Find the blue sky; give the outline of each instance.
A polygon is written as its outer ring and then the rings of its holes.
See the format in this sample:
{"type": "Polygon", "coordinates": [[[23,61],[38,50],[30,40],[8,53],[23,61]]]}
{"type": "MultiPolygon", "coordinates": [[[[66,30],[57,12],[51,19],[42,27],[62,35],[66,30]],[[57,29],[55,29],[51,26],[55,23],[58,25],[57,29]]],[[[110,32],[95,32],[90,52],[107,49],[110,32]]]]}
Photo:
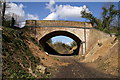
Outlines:
{"type": "Polygon", "coordinates": [[[53,43],[58,42],[60,42],[70,45],[70,41],[71,42],[74,40],[68,37],[62,36],[56,36],[58,37],[53,37],[52,39],[53,43]]]}
{"type": "MultiPolygon", "coordinates": [[[[16,4],[21,4],[22,3],[24,6],[24,8],[23,8],[25,12],[25,14],[30,14],[35,15],[41,20],[42,20],[46,17],[52,12],[49,11],[51,10],[46,8],[46,4],[48,4],[48,2],[18,2],[20,3],[17,2],[16,4]]],[[[102,8],[104,6],[108,6],[106,5],[110,4],[112,3],[105,2],[56,2],[54,5],[55,8],[55,5],[67,5],[80,7],[81,6],[86,5],[91,12],[92,12],[95,17],[100,18],[101,18],[102,8]]],[[[67,43],[73,41],[73,40],[66,37],[60,36],[62,37],[58,36],[60,37],[55,37],[51,39],[55,42],[58,41],[63,41],[61,42],[67,43]]],[[[81,18],[70,18],[66,19],[60,19],[58,20],[63,20],[78,21],[85,21],[85,19],[81,18]]],[[[112,4],[116,5],[116,8],[118,8],[118,3],[116,2],[115,4],[113,1],[112,4]]]]}
{"type": "MultiPolygon", "coordinates": [[[[24,10],[26,14],[31,13],[29,14],[38,15],[39,19],[41,20],[48,16],[50,14],[50,10],[46,8],[46,4],[48,4],[48,2],[21,2],[24,6],[24,10]]],[[[99,18],[101,17],[102,9],[101,10],[102,7],[108,5],[106,4],[111,4],[107,2],[56,2],[55,5],[65,5],[78,6],[78,7],[81,6],[86,5],[93,14],[95,16],[99,18]]],[[[68,20],[72,21],[70,20],[75,21],[83,21],[86,19],[66,19],[68,20]]],[[[117,3],[113,2],[111,2],[117,6],[115,7],[118,7],[118,3],[116,2],[117,3]]],[[[16,3],[19,4],[21,3],[16,3]]]]}

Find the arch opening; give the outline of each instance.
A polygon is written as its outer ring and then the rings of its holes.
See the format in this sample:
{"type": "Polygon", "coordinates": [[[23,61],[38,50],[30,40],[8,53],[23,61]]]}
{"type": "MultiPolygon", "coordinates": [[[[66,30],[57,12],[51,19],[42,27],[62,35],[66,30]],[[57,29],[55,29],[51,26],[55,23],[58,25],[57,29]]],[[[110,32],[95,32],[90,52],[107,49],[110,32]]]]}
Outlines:
{"type": "Polygon", "coordinates": [[[55,55],[66,56],[78,55],[79,54],[80,46],[82,41],[75,35],[67,31],[53,31],[55,32],[51,32],[47,34],[39,40],[40,45],[45,49],[43,50],[49,54],[55,55]],[[74,40],[77,44],[77,48],[74,50],[73,51],[71,54],[65,54],[67,53],[62,54],[57,51],[52,47],[51,47],[47,41],[53,37],[55,37],[56,36],[66,36],[74,40]]]}
{"type": "Polygon", "coordinates": [[[77,49],[77,43],[72,39],[66,36],[57,36],[50,38],[47,42],[49,46],[59,53],[61,55],[66,55],[64,54],[69,55],[70,55],[74,52],[73,51],[77,49]]]}

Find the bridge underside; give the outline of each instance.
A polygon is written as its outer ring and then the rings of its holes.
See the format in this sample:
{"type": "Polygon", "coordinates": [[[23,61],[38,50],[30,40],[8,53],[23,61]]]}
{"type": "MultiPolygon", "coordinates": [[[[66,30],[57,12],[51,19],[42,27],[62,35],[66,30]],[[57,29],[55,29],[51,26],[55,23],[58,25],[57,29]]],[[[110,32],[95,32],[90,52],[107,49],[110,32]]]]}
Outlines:
{"type": "Polygon", "coordinates": [[[71,33],[66,31],[55,31],[53,32],[52,32],[48,34],[47,34],[39,40],[39,42],[47,53],[49,54],[58,55],[65,56],[78,55],[79,53],[81,42],[81,41],[78,37],[71,33]],[[58,36],[60,35],[65,36],[72,38],[77,44],[77,47],[73,52],[72,54],[66,54],[68,53],[64,54],[61,54],[59,53],[51,47],[50,47],[48,43],[46,43],[46,41],[53,37],[58,36]]]}

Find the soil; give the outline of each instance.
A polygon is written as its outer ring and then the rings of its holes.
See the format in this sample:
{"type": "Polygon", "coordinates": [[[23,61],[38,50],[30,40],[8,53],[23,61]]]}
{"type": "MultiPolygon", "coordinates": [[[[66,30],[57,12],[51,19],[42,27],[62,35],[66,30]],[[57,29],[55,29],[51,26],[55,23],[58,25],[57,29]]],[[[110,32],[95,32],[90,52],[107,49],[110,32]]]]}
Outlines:
{"type": "Polygon", "coordinates": [[[40,62],[43,66],[47,67],[51,67],[63,65],[67,65],[69,63],[64,63],[56,60],[56,59],[51,56],[50,56],[43,51],[36,45],[32,42],[28,41],[27,40],[28,45],[31,50],[33,54],[34,55],[39,57],[40,58],[40,62]]]}
{"type": "MultiPolygon", "coordinates": [[[[91,62],[92,58],[93,59],[95,60],[97,56],[91,57],[90,57],[91,59],[86,59],[85,61],[81,62],[79,61],[81,60],[77,60],[79,59],[75,57],[77,56],[60,56],[45,54],[45,52],[41,51],[38,46],[37,46],[31,42],[28,42],[29,46],[29,47],[35,56],[39,56],[40,58],[41,65],[42,63],[43,65],[44,66],[48,68],[48,72],[51,74],[50,77],[51,78],[114,78],[118,76],[113,76],[113,75],[109,73],[105,73],[105,71],[103,71],[97,67],[101,64],[102,64],[104,63],[99,63],[100,61],[100,60],[95,63],[91,62]],[[99,64],[97,64],[98,62],[99,64]]],[[[106,46],[104,46],[104,45],[100,48],[103,49],[107,46],[107,49],[108,47],[109,46],[111,50],[112,46],[108,45],[110,44],[106,45],[105,43],[106,46]]],[[[101,53],[104,53],[100,51],[98,54],[98,52],[94,55],[99,54],[100,54],[103,55],[101,53]]],[[[114,57],[112,55],[110,56],[109,57],[110,60],[112,58],[110,57],[114,57]]],[[[108,56],[102,55],[107,58],[108,58],[108,57],[108,56]]],[[[105,60],[104,58],[101,62],[105,62],[103,60],[105,60]]],[[[109,51],[108,53],[112,54],[113,53],[113,52],[110,53],[109,51]]],[[[115,47],[113,50],[114,50],[117,48],[115,47]]],[[[112,68],[108,68],[111,70],[112,70],[112,68]]],[[[113,59],[112,62],[114,61],[113,59]]],[[[113,47],[114,45],[115,45],[114,43],[113,47]]]]}
{"type": "Polygon", "coordinates": [[[52,76],[50,77],[55,78],[114,78],[115,76],[108,74],[103,73],[98,70],[100,69],[97,69],[95,64],[91,63],[86,63],[78,62],[78,60],[73,56],[57,56],[57,58],[61,61],[66,63],[70,63],[70,64],[65,66],[61,66],[54,68],[55,69],[51,71],[52,76]]]}

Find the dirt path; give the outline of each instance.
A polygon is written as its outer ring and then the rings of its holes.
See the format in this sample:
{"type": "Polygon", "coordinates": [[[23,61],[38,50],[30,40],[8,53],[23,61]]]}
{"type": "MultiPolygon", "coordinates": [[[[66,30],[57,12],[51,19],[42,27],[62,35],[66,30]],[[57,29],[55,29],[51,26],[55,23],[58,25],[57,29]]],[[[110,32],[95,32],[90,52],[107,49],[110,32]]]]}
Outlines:
{"type": "Polygon", "coordinates": [[[113,77],[113,76],[106,74],[103,73],[95,69],[95,65],[86,63],[81,63],[77,61],[74,57],[69,57],[64,56],[60,57],[57,57],[60,61],[65,62],[71,63],[67,66],[62,66],[57,68],[56,71],[55,70],[52,74],[53,76],[51,77],[56,78],[109,78],[113,77]]]}

